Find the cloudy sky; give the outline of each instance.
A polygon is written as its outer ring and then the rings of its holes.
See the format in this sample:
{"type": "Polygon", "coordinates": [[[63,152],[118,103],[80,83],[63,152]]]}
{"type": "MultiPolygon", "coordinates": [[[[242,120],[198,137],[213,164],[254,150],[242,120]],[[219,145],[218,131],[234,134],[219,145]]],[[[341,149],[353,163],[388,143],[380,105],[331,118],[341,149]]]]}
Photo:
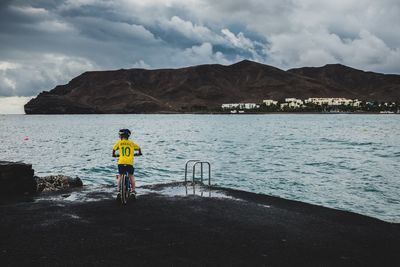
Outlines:
{"type": "Polygon", "coordinates": [[[42,91],[51,89],[58,84],[63,84],[85,71],[127,68],[173,68],[208,63],[230,64],[243,59],[248,59],[286,69],[304,66],[320,66],[330,63],[339,63],[364,70],[400,74],[400,0],[394,0],[227,0],[46,0],[1,0],[0,5],[0,113],[20,113],[25,102],[42,91]]]}

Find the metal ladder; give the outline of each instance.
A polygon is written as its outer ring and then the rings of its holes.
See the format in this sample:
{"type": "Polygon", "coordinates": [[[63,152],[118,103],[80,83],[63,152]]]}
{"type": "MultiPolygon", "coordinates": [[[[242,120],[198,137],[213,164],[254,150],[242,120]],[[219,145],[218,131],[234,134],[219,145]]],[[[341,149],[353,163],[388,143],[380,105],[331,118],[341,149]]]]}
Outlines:
{"type": "Polygon", "coordinates": [[[211,166],[210,162],[206,161],[196,160],[188,160],[185,165],[185,184],[187,184],[187,179],[188,167],[189,163],[193,163],[192,170],[192,183],[195,184],[195,179],[198,177],[195,177],[196,171],[196,166],[200,165],[200,180],[203,185],[203,176],[204,172],[203,169],[203,165],[208,165],[208,186],[211,186],[211,166]]]}

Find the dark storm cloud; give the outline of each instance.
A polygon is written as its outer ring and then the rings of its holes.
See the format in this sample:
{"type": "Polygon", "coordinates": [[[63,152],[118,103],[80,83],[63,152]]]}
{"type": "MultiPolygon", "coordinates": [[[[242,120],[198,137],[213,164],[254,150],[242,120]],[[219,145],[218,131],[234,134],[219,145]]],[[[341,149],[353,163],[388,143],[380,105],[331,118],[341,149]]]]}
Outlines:
{"type": "Polygon", "coordinates": [[[83,71],[140,67],[145,68],[176,67],[207,63],[229,64],[245,58],[284,68],[304,66],[319,66],[329,63],[340,63],[367,70],[394,73],[400,73],[400,31],[394,30],[400,27],[400,2],[392,0],[374,1],[339,0],[335,1],[297,0],[251,0],[247,1],[235,0],[212,1],[208,0],[159,0],[143,1],[121,0],[117,1],[105,0],[37,0],[22,1],[1,1],[0,6],[0,96],[32,96],[43,90],[48,90],[58,84],[66,82],[83,71]]]}

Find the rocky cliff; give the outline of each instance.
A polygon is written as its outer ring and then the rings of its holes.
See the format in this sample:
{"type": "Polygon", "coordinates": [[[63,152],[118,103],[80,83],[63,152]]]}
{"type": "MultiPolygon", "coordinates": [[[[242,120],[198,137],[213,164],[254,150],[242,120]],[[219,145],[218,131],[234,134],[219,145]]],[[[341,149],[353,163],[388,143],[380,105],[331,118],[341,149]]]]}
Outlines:
{"type": "Polygon", "coordinates": [[[30,114],[77,114],[100,113],[143,113],[166,112],[180,112],[210,110],[218,108],[222,103],[241,102],[260,102],[264,99],[282,99],[286,97],[306,98],[311,97],[340,97],[357,98],[362,100],[395,101],[400,101],[400,75],[388,75],[361,71],[341,65],[328,65],[318,68],[303,68],[284,71],[274,67],[246,60],[229,66],[219,65],[203,65],[178,69],[167,69],[151,70],[137,69],[87,72],[71,80],[68,84],[58,86],[49,92],[43,92],[25,105],[25,113],[30,114]]]}

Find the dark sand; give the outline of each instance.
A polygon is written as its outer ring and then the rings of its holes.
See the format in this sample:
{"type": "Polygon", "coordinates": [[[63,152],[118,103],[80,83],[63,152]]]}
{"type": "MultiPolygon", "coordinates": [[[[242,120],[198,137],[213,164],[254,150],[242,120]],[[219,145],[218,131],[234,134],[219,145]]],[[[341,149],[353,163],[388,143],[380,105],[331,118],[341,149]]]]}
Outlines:
{"type": "Polygon", "coordinates": [[[160,194],[154,191],[139,195],[136,202],[131,202],[126,206],[119,206],[109,193],[97,193],[92,196],[106,198],[95,202],[71,202],[48,199],[34,202],[12,203],[1,203],[0,208],[0,266],[7,266],[195,266],[400,266],[400,224],[391,224],[375,219],[355,214],[267,196],[238,191],[224,190],[225,194],[234,198],[214,198],[195,196],[169,196],[160,194]]]}

